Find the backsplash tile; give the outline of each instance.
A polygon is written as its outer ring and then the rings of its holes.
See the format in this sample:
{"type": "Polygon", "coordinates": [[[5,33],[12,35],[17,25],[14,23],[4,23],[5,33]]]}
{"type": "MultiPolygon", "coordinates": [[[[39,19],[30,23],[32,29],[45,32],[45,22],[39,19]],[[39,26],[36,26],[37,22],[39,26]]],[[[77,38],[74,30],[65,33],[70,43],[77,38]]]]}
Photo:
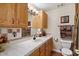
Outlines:
{"type": "Polygon", "coordinates": [[[20,31],[20,29],[17,29],[18,34],[20,31]]]}
{"type": "Polygon", "coordinates": [[[1,28],[0,30],[0,35],[1,33],[1,28]]]}
{"type": "Polygon", "coordinates": [[[12,33],[12,29],[8,29],[8,33],[12,33]]]}
{"type": "Polygon", "coordinates": [[[21,38],[22,36],[22,29],[20,28],[0,28],[0,34],[7,34],[8,40],[16,39],[17,38],[21,38]]]}

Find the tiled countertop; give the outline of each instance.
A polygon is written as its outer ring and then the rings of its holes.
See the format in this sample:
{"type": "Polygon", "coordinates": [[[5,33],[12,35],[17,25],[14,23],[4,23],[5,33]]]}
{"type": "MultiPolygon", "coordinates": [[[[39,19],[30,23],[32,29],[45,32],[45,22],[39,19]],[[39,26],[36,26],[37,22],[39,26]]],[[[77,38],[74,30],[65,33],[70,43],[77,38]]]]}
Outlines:
{"type": "Polygon", "coordinates": [[[26,37],[19,40],[11,41],[8,45],[8,46],[4,52],[0,52],[0,56],[25,56],[23,55],[28,56],[38,48],[50,38],[53,36],[51,35],[46,35],[48,36],[40,37],[39,37],[35,40],[32,39],[32,37],[27,37],[29,38],[26,37]]]}

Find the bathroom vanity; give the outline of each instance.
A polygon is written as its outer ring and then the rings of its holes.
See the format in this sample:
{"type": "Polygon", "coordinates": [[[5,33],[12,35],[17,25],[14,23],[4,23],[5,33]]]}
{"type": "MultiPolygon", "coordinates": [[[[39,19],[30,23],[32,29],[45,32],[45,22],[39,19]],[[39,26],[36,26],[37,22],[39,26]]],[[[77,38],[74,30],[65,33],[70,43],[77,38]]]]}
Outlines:
{"type": "Polygon", "coordinates": [[[45,55],[50,55],[51,52],[52,51],[52,47],[54,46],[52,44],[53,44],[53,41],[52,41],[52,35],[43,36],[43,37],[37,37],[37,39],[36,40],[33,40],[33,37],[25,37],[19,40],[15,40],[10,42],[10,43],[8,44],[8,47],[5,49],[5,51],[2,52],[0,52],[0,56],[29,56],[30,55],[30,56],[37,56],[38,55],[38,56],[43,56],[44,55],[45,56],[45,55]],[[50,43],[50,42],[52,42],[50,43]],[[48,52],[48,51],[50,51],[48,52]],[[49,52],[50,52],[50,53],[49,52]]]}
{"type": "Polygon", "coordinates": [[[53,43],[52,38],[50,38],[38,48],[30,55],[33,56],[50,56],[51,55],[52,47],[53,47],[52,44],[53,44],[52,41],[53,43]]]}

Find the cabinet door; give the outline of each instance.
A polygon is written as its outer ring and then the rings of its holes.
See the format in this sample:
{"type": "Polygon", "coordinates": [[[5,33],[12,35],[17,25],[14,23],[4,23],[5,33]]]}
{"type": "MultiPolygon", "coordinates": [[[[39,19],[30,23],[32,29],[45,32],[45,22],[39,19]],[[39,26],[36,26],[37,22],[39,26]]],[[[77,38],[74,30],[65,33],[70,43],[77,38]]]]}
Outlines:
{"type": "Polygon", "coordinates": [[[8,21],[8,25],[12,27],[12,26],[15,27],[16,27],[17,24],[16,13],[17,15],[16,10],[16,4],[14,2],[13,4],[9,3],[10,4],[7,4],[8,11],[7,16],[8,21]]]}
{"type": "Polygon", "coordinates": [[[46,56],[50,56],[53,48],[53,42],[51,37],[46,43],[46,50],[45,48],[46,52],[46,56]]]}
{"type": "Polygon", "coordinates": [[[44,44],[39,48],[40,52],[40,56],[45,56],[45,51],[46,53],[45,48],[45,44],[44,44]]]}
{"type": "Polygon", "coordinates": [[[4,3],[6,4],[1,3],[3,4],[0,4],[0,27],[4,27],[2,26],[9,27],[27,27],[27,22],[28,24],[27,20],[28,22],[28,13],[27,4],[23,4],[17,3],[19,4],[13,3],[14,4],[8,3],[4,3]]]}
{"type": "Polygon", "coordinates": [[[48,20],[47,22],[48,19],[47,14],[43,11],[41,10],[38,15],[37,15],[33,17],[33,21],[32,24],[33,22],[32,27],[35,28],[47,28],[48,23],[47,25],[48,20]]]}
{"type": "Polygon", "coordinates": [[[7,4],[1,3],[0,6],[0,26],[4,26],[4,24],[8,24],[7,13],[8,9],[7,11],[7,4]]]}
{"type": "Polygon", "coordinates": [[[44,12],[46,11],[41,10],[39,13],[39,19],[38,17],[39,21],[39,27],[42,28],[47,28],[47,22],[48,18],[46,13],[44,12]]]}
{"type": "Polygon", "coordinates": [[[37,28],[38,26],[38,22],[37,24],[38,18],[37,14],[36,16],[33,16],[32,24],[32,28],[37,28]]]}
{"type": "Polygon", "coordinates": [[[21,27],[27,27],[28,23],[28,5],[25,3],[18,3],[17,6],[17,13],[18,25],[21,27]]]}
{"type": "Polygon", "coordinates": [[[51,37],[49,40],[49,48],[50,56],[53,49],[53,41],[51,37]]]}
{"type": "Polygon", "coordinates": [[[38,49],[34,51],[31,55],[32,56],[39,56],[39,49],[38,49]]]}
{"type": "Polygon", "coordinates": [[[37,22],[38,28],[43,28],[42,23],[42,13],[40,12],[38,16],[38,18],[37,22]]]}
{"type": "Polygon", "coordinates": [[[50,51],[49,51],[50,49],[49,45],[49,41],[46,42],[46,48],[45,46],[46,53],[45,51],[46,56],[49,56],[50,55],[50,51]]]}
{"type": "Polygon", "coordinates": [[[47,28],[48,26],[47,27],[48,22],[47,24],[48,20],[48,18],[47,14],[43,11],[42,17],[43,15],[42,20],[42,24],[43,28],[47,28]]]}
{"type": "Polygon", "coordinates": [[[3,27],[3,26],[8,27],[12,27],[17,25],[16,22],[17,22],[16,17],[16,4],[12,3],[14,4],[8,3],[4,4],[0,4],[0,25],[3,27]],[[3,25],[1,25],[1,24],[2,24],[3,25]]]}

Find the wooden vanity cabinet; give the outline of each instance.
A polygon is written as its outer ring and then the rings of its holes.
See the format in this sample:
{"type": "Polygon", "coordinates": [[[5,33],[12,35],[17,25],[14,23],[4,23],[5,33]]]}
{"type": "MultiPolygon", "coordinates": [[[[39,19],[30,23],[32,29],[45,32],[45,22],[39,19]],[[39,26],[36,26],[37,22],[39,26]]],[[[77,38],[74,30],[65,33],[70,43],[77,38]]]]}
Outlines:
{"type": "Polygon", "coordinates": [[[45,56],[50,56],[53,48],[53,42],[51,37],[45,44],[46,44],[46,49],[44,50],[46,50],[45,54],[47,55],[45,56]]]}
{"type": "Polygon", "coordinates": [[[53,38],[50,38],[50,42],[49,40],[50,44],[50,52],[52,52],[53,48],[53,38]]]}
{"type": "Polygon", "coordinates": [[[33,56],[39,56],[39,49],[37,49],[30,55],[33,56]]]}
{"type": "Polygon", "coordinates": [[[45,51],[46,53],[45,48],[45,44],[44,44],[39,48],[40,52],[39,50],[40,54],[40,56],[45,56],[45,51]]]}
{"type": "Polygon", "coordinates": [[[30,55],[33,56],[51,56],[52,48],[53,50],[53,44],[52,46],[53,42],[51,37],[49,40],[42,45],[30,55]]]}
{"type": "Polygon", "coordinates": [[[33,16],[32,24],[32,28],[42,28],[46,29],[48,26],[48,16],[46,12],[42,10],[40,11],[39,11],[38,15],[33,16]]]}
{"type": "Polygon", "coordinates": [[[0,6],[0,27],[13,27],[11,28],[15,27],[13,28],[17,27],[21,27],[19,28],[23,27],[26,28],[28,23],[27,20],[28,22],[28,10],[27,12],[28,8],[27,3],[26,4],[22,3],[21,4],[19,3],[1,3],[0,6]]]}
{"type": "Polygon", "coordinates": [[[50,54],[50,49],[49,40],[44,44],[46,44],[45,49],[46,52],[45,53],[46,56],[49,56],[50,54]]]}

